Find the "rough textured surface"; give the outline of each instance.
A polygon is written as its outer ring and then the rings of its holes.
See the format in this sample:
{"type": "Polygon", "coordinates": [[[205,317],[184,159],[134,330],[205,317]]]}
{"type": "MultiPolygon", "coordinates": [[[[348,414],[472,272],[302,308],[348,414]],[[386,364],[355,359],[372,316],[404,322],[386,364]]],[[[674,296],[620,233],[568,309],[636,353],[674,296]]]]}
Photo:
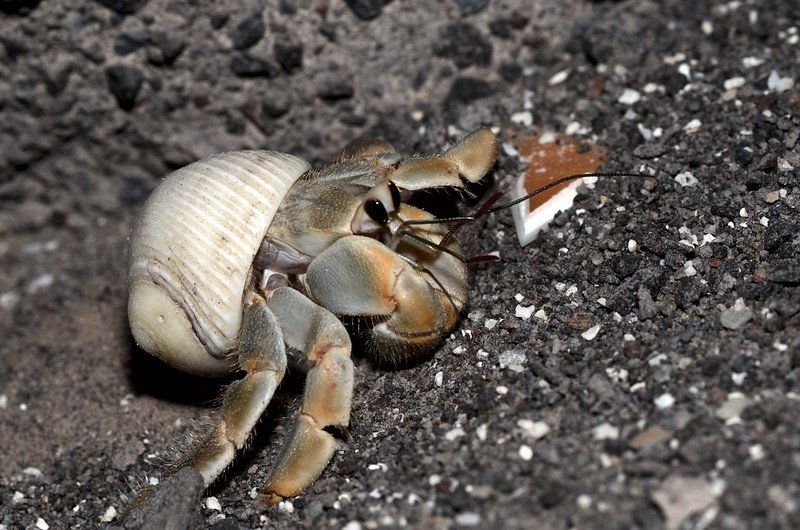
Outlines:
{"type": "MultiPolygon", "coordinates": [[[[459,330],[428,360],[401,370],[383,370],[359,354],[351,440],[306,494],[261,514],[252,501],[289,426],[302,380],[290,377],[245,455],[210,492],[218,501],[176,503],[176,520],[191,521],[196,509],[202,527],[231,528],[409,527],[598,528],[797,528],[800,517],[800,341],[800,273],[797,205],[800,197],[798,3],[782,2],[492,0],[487,2],[249,0],[236,7],[176,0],[65,0],[58,2],[3,2],[0,14],[0,523],[4,528],[88,528],[119,523],[129,483],[154,474],[172,442],[191,430],[191,420],[208,416],[219,386],[171,371],[134,347],[125,324],[126,241],[142,201],[166,172],[213,152],[245,148],[281,149],[320,162],[356,136],[382,136],[405,151],[437,152],[461,132],[483,125],[499,126],[502,141],[553,130],[605,148],[608,169],[653,171],[652,180],[605,180],[579,194],[575,210],[557,217],[553,228],[524,250],[516,244],[510,213],[496,214],[459,235],[469,256],[499,250],[502,264],[474,267],[470,305],[459,330]],[[264,26],[241,23],[261,12],[264,26]],[[703,497],[684,500],[684,484],[703,497]]],[[[501,154],[493,184],[506,190],[521,169],[508,146],[501,154]]]]}

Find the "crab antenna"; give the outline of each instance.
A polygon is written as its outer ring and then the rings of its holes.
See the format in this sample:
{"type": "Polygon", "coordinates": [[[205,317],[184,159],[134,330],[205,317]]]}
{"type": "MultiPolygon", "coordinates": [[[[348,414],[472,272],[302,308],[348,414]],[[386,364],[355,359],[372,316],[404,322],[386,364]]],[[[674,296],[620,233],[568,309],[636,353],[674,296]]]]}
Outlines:
{"type": "Polygon", "coordinates": [[[502,193],[497,193],[491,197],[472,215],[466,217],[451,228],[442,240],[440,244],[445,244],[461,226],[468,222],[477,220],[487,215],[510,207],[520,203],[530,198],[567,182],[586,177],[630,177],[649,178],[653,176],[642,173],[626,172],[590,172],[588,173],[575,174],[557,179],[515,200],[497,206],[493,206],[502,195],[502,193]]]}

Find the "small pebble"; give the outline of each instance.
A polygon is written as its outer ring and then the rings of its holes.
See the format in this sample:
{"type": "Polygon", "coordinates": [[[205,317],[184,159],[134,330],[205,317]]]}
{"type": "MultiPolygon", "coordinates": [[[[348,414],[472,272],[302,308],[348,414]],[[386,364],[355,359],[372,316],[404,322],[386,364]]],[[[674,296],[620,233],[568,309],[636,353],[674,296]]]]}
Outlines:
{"type": "Polygon", "coordinates": [[[222,509],[221,504],[217,498],[212,496],[205,499],[205,508],[216,511],[221,511],[222,509]]]}
{"type": "Polygon", "coordinates": [[[730,90],[734,89],[739,88],[744,85],[746,81],[744,77],[739,76],[724,80],[724,90],[730,90]]]}
{"type": "Polygon", "coordinates": [[[36,524],[36,528],[40,530],[48,530],[50,527],[48,523],[42,518],[40,517],[41,518],[37,518],[36,524]]]}
{"type": "Polygon", "coordinates": [[[593,435],[595,440],[615,440],[619,438],[619,428],[610,424],[606,422],[601,424],[597,426],[593,429],[593,435]]]}
{"type": "Polygon", "coordinates": [[[772,70],[772,71],[768,78],[767,82],[767,86],[769,90],[779,93],[784,92],[790,89],[794,86],[794,80],[790,77],[781,77],[776,70],[772,70]]]}
{"type": "Polygon", "coordinates": [[[597,335],[601,327],[600,324],[597,324],[584,331],[581,335],[582,338],[588,341],[593,340],[597,335]]]}
{"type": "Polygon", "coordinates": [[[723,311],[720,316],[720,322],[726,329],[737,330],[742,328],[753,318],[753,313],[751,309],[746,306],[742,298],[738,298],[732,307],[723,311]]]}
{"type": "Polygon", "coordinates": [[[526,307],[518,304],[515,309],[515,316],[524,320],[529,320],[535,310],[535,306],[528,306],[526,307]]]}
{"type": "Polygon", "coordinates": [[[437,387],[441,387],[443,383],[443,373],[444,372],[440,371],[435,374],[435,383],[437,387]]]}
{"type": "Polygon", "coordinates": [[[665,393],[655,398],[654,403],[658,409],[664,410],[672,407],[675,402],[675,398],[669,393],[665,393]]]}
{"type": "Polygon", "coordinates": [[[632,105],[640,101],[641,97],[640,93],[637,91],[632,89],[626,88],[618,99],[618,102],[627,105],[632,105]]]}
{"type": "Polygon", "coordinates": [[[638,246],[637,242],[633,239],[629,239],[628,243],[627,244],[628,251],[633,253],[637,250],[638,246]]]}
{"type": "Polygon", "coordinates": [[[579,508],[586,510],[590,508],[593,502],[591,496],[584,494],[582,494],[577,497],[577,503],[579,508]]]}
{"type": "Polygon", "coordinates": [[[548,85],[554,86],[562,83],[568,78],[569,74],[569,70],[562,70],[551,77],[548,81],[548,85]]]}
{"type": "Polygon", "coordinates": [[[342,527],[342,530],[362,530],[362,526],[360,522],[356,521],[351,521],[342,527]]]}
{"type": "Polygon", "coordinates": [[[715,413],[718,418],[726,421],[734,418],[738,418],[747,407],[751,405],[752,401],[743,394],[736,392],[731,392],[724,403],[716,409],[715,413]]]}
{"type": "Polygon", "coordinates": [[[698,182],[697,178],[690,172],[682,172],[675,176],[675,180],[680,186],[685,187],[691,187],[695,186],[698,182]]]}
{"type": "Polygon", "coordinates": [[[445,438],[449,441],[453,441],[465,435],[465,431],[460,427],[455,427],[457,428],[452,429],[445,434],[445,438]]]}
{"type": "Polygon", "coordinates": [[[498,386],[497,386],[495,390],[498,395],[505,395],[508,393],[508,389],[506,386],[500,385],[498,386]]]}
{"type": "Polygon", "coordinates": [[[536,422],[526,419],[521,419],[517,421],[517,426],[521,428],[528,436],[536,440],[540,439],[547,435],[550,431],[548,424],[542,421],[536,422]]]}
{"type": "Polygon", "coordinates": [[[748,452],[751,458],[755,461],[762,460],[765,456],[765,452],[763,446],[760,444],[755,444],[748,449],[748,452]]]}
{"type": "Polygon", "coordinates": [[[464,512],[455,516],[455,521],[457,525],[464,526],[477,526],[481,520],[479,515],[475,513],[471,512],[464,512]]]}
{"type": "Polygon", "coordinates": [[[698,119],[693,119],[687,123],[684,127],[683,129],[688,132],[693,132],[697,130],[702,126],[702,122],[698,119]]]}
{"type": "Polygon", "coordinates": [[[532,459],[533,455],[533,451],[531,447],[527,445],[521,445],[519,449],[519,454],[521,458],[525,461],[529,461],[532,459]]]}
{"type": "Polygon", "coordinates": [[[764,197],[764,201],[769,204],[772,204],[776,202],[780,199],[780,192],[781,191],[778,190],[767,193],[764,197]]]}
{"type": "Polygon", "coordinates": [[[113,521],[117,517],[117,512],[114,506],[109,506],[105,511],[101,517],[100,515],[100,521],[106,523],[113,521]]]}

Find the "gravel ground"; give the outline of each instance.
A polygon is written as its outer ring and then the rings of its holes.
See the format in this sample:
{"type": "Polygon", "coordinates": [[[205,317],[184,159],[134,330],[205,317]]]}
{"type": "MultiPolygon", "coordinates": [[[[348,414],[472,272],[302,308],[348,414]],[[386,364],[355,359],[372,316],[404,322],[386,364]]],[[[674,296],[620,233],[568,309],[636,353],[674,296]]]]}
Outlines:
{"type": "Polygon", "coordinates": [[[320,163],[356,136],[384,137],[405,152],[434,152],[481,124],[497,127],[504,146],[491,185],[507,190],[522,169],[510,141],[547,132],[566,133],[606,150],[605,170],[646,171],[653,179],[606,179],[578,195],[576,207],[527,248],[517,244],[510,212],[495,214],[460,235],[467,255],[500,251],[502,263],[473,267],[471,301],[460,326],[428,360],[403,369],[385,370],[357,353],[352,438],[305,494],[263,513],[252,501],[290,424],[303,379],[289,376],[248,450],[224,478],[205,493],[188,471],[162,481],[152,502],[123,523],[132,528],[414,528],[800,528],[800,257],[800,143],[800,33],[800,3],[789,1],[716,1],[450,0],[441,2],[366,0],[246,0],[236,8],[192,0],[1,1],[0,9],[0,529],[119,527],[131,484],[156,475],[169,446],[209,414],[220,383],[182,376],[134,347],[126,325],[126,239],[142,202],[164,173],[213,152],[259,146],[284,150],[320,163]]]}

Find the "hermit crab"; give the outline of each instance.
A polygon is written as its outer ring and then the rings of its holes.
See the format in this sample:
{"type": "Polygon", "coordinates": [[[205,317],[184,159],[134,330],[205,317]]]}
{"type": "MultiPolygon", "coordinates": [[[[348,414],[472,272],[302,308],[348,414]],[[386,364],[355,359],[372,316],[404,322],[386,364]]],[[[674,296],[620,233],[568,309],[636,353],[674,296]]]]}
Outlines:
{"type": "Polygon", "coordinates": [[[316,170],[299,157],[272,151],[236,151],[211,156],[180,169],[167,176],[148,199],[130,240],[128,323],[139,346],[177,369],[204,376],[225,376],[239,370],[244,375],[225,388],[214,424],[183,452],[175,467],[195,467],[209,486],[235,458],[268,405],[289,364],[307,372],[304,395],[296,423],[260,495],[268,506],[299,493],[319,476],[334,454],[337,437],[346,431],[350,417],[353,383],[351,340],[341,318],[360,318],[368,324],[367,348],[380,359],[398,362],[432,351],[456,325],[467,298],[467,265],[452,234],[452,226],[403,201],[413,191],[432,188],[459,188],[482,179],[495,163],[497,141],[490,130],[480,128],[437,156],[403,157],[384,141],[353,142],[330,164],[316,170]]]}

